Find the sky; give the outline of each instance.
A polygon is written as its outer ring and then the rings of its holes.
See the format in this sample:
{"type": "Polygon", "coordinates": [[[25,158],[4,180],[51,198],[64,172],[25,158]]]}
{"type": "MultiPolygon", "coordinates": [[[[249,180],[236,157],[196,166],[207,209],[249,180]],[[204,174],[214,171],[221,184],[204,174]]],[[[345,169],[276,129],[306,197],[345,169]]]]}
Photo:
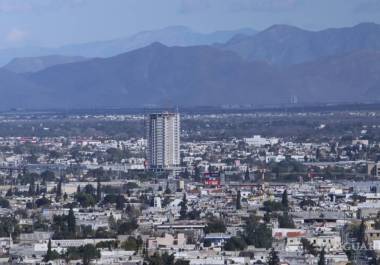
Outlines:
{"type": "Polygon", "coordinates": [[[371,22],[380,23],[380,0],[0,0],[0,48],[8,48],[26,46],[34,46],[55,47],[70,44],[106,40],[122,37],[126,37],[144,30],[152,30],[175,25],[183,25],[200,32],[209,32],[217,30],[228,30],[242,28],[264,29],[274,24],[288,24],[311,30],[318,30],[333,27],[351,26],[363,22],[371,22]]]}

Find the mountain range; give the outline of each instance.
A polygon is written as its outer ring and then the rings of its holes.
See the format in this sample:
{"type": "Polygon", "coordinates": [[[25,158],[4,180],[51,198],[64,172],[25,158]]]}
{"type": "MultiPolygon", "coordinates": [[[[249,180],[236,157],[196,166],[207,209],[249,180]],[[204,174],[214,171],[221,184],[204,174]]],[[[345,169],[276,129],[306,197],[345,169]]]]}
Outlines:
{"type": "Polygon", "coordinates": [[[79,56],[73,56],[51,55],[36,57],[32,57],[16,58],[11,61],[3,67],[3,68],[15,73],[20,73],[37,72],[52,66],[57,65],[71,63],[79,62],[84,61],[89,59],[79,56]]]}
{"type": "Polygon", "coordinates": [[[322,57],[341,55],[351,52],[361,50],[380,50],[380,25],[372,23],[363,23],[352,27],[333,29],[328,29],[320,31],[308,31],[296,27],[285,25],[275,25],[261,32],[252,36],[240,36],[233,38],[225,44],[219,45],[221,48],[235,52],[245,59],[253,61],[264,61],[276,64],[286,64],[284,65],[295,64],[315,60],[322,57]]]}
{"type": "Polygon", "coordinates": [[[56,48],[34,47],[26,47],[0,50],[0,65],[6,64],[15,58],[26,57],[35,57],[51,55],[77,56],[86,57],[108,57],[113,56],[149,45],[155,42],[159,42],[165,45],[172,46],[210,45],[216,43],[224,43],[234,36],[239,35],[249,36],[253,35],[257,32],[250,28],[227,31],[219,31],[208,33],[201,33],[195,32],[188,28],[183,26],[173,26],[162,29],[142,32],[127,37],[111,40],[68,45],[56,48]]]}
{"type": "Polygon", "coordinates": [[[380,26],[367,23],[350,28],[325,30],[331,34],[327,39],[326,33],[316,32],[310,33],[288,26],[275,26],[251,36],[239,35],[223,44],[201,45],[184,47],[176,46],[169,46],[156,42],[144,47],[107,58],[96,58],[67,63],[53,65],[38,71],[23,71],[16,73],[4,68],[0,68],[0,79],[1,89],[0,105],[2,109],[13,108],[86,108],[109,107],[139,107],[149,105],[180,105],[187,106],[232,104],[275,105],[289,103],[291,98],[297,98],[298,102],[306,104],[310,103],[369,102],[380,100],[380,34],[376,33],[380,26]],[[236,48],[239,43],[256,54],[266,55],[259,58],[236,48]],[[304,34],[322,36],[320,40],[314,36],[311,47],[304,40],[304,34]]]}

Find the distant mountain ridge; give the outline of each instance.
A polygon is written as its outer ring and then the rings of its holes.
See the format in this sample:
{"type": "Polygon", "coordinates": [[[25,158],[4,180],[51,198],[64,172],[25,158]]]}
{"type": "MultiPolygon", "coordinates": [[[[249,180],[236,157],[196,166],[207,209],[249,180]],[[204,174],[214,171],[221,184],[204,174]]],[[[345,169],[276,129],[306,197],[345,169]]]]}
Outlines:
{"type": "Polygon", "coordinates": [[[340,55],[351,52],[362,50],[380,50],[380,25],[372,23],[362,23],[353,27],[329,29],[318,31],[310,31],[287,25],[275,25],[252,36],[241,36],[238,38],[233,38],[225,44],[219,45],[222,49],[233,51],[249,61],[263,61],[276,64],[288,65],[312,61],[324,57],[340,55]]]}
{"type": "Polygon", "coordinates": [[[238,34],[249,36],[256,34],[256,31],[248,28],[228,31],[219,31],[208,33],[207,34],[195,32],[188,28],[183,26],[171,26],[159,30],[145,31],[136,34],[129,37],[106,41],[64,46],[60,49],[62,54],[68,55],[72,55],[80,53],[81,56],[90,57],[108,57],[112,56],[147,46],[155,42],[158,42],[168,46],[185,46],[208,45],[227,42],[229,39],[238,34]]]}
{"type": "Polygon", "coordinates": [[[358,102],[380,100],[380,52],[369,50],[351,53],[345,55],[323,58],[317,61],[282,67],[262,62],[250,62],[230,51],[225,51],[211,46],[169,47],[155,43],[149,46],[106,59],[97,58],[75,63],[57,65],[35,73],[18,75],[3,69],[0,73],[0,84],[6,84],[5,97],[0,97],[0,107],[5,108],[86,108],[109,107],[135,107],[147,105],[160,105],[170,102],[177,105],[189,106],[235,104],[274,105],[289,103],[291,97],[296,96],[301,103],[332,102],[358,102]]]}
{"type": "MultiPolygon", "coordinates": [[[[380,102],[380,52],[377,41],[377,30],[379,26],[374,24],[363,24],[350,28],[341,29],[346,33],[342,34],[340,29],[328,30],[329,47],[323,48],[322,42],[314,41],[315,48],[311,54],[310,46],[299,48],[299,44],[305,42],[304,32],[296,28],[285,26],[275,26],[256,35],[265,34],[260,40],[275,39],[273,46],[262,46],[263,50],[253,49],[255,53],[268,55],[281,41],[287,49],[271,54],[271,60],[252,59],[241,53],[227,48],[222,45],[206,45],[182,47],[178,46],[170,47],[156,42],[145,47],[107,58],[97,58],[71,63],[57,64],[37,72],[17,74],[0,67],[0,109],[17,108],[91,108],[114,107],[140,107],[148,105],[163,105],[167,104],[187,106],[207,105],[252,104],[256,106],[286,104],[295,98],[301,103],[380,102]],[[347,41],[336,41],[337,36],[356,36],[357,40],[347,43],[347,41]],[[289,58],[289,63],[282,63],[283,58],[289,58]],[[360,43],[360,37],[364,42],[360,43]]],[[[246,43],[255,38],[237,35],[225,45],[246,43]]],[[[309,38],[315,38],[314,33],[306,33],[309,38]]]]}
{"type": "Polygon", "coordinates": [[[46,56],[36,57],[16,58],[14,59],[6,65],[3,68],[15,73],[20,73],[37,72],[45,69],[52,66],[69,63],[73,63],[88,60],[88,58],[77,56],[73,56],[51,55],[46,56]]]}
{"type": "Polygon", "coordinates": [[[219,31],[208,33],[199,33],[183,26],[172,26],[163,29],[140,32],[129,37],[121,38],[112,40],[69,45],[64,46],[57,48],[29,47],[23,48],[6,49],[0,50],[0,65],[8,64],[13,59],[27,57],[37,57],[51,55],[76,56],[87,57],[108,57],[113,56],[149,45],[155,42],[159,42],[169,46],[182,46],[205,45],[210,45],[216,43],[224,43],[237,34],[248,35],[254,35],[256,31],[248,28],[228,31],[219,31]]]}

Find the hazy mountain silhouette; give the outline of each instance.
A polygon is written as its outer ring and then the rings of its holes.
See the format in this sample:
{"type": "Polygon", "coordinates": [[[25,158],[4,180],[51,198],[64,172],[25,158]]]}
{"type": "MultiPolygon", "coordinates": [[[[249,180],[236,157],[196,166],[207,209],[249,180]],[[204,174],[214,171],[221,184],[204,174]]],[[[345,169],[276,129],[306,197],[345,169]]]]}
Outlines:
{"type": "Polygon", "coordinates": [[[6,49],[0,50],[0,65],[3,65],[15,58],[24,57],[36,57],[50,55],[80,56],[87,57],[108,57],[147,46],[155,42],[159,42],[169,46],[182,46],[205,45],[217,43],[224,43],[237,34],[250,36],[257,32],[251,29],[242,29],[227,31],[218,31],[204,34],[196,32],[184,26],[173,26],[161,29],[141,32],[128,37],[111,40],[78,44],[68,45],[57,48],[29,47],[22,48],[6,49]]]}
{"type": "Polygon", "coordinates": [[[3,67],[11,72],[18,73],[22,73],[35,72],[40,71],[52,66],[62,64],[78,62],[88,60],[87,58],[78,56],[73,56],[51,55],[47,55],[49,56],[33,57],[16,58],[3,67]]]}
{"type": "Polygon", "coordinates": [[[230,51],[225,51],[209,46],[179,47],[168,47],[155,42],[150,46],[109,58],[103,59],[99,58],[81,62],[57,65],[38,72],[20,75],[2,70],[0,78],[2,93],[7,95],[0,98],[0,104],[3,108],[20,107],[47,108],[53,106],[59,108],[126,107],[160,104],[167,102],[174,102],[179,105],[193,106],[197,105],[252,104],[260,105],[289,103],[291,96],[297,96],[300,102],[308,103],[323,102],[358,102],[380,99],[380,52],[367,50],[359,51],[338,56],[328,57],[311,62],[290,66],[277,66],[262,62],[250,62],[230,51]]]}
{"type": "Polygon", "coordinates": [[[284,25],[275,25],[253,36],[240,36],[232,39],[224,45],[218,45],[223,49],[230,50],[249,60],[255,60],[264,61],[277,64],[293,64],[316,60],[322,57],[340,55],[351,52],[362,50],[380,50],[380,25],[372,23],[363,23],[356,26],[347,28],[330,29],[319,31],[308,31],[296,27],[284,25]]]}

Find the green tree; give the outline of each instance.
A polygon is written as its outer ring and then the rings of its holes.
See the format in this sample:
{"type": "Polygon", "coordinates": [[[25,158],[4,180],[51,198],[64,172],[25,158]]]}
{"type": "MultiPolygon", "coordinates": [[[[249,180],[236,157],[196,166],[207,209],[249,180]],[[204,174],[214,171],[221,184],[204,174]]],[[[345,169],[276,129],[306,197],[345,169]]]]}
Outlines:
{"type": "Polygon", "coordinates": [[[142,248],[143,242],[141,238],[142,237],[135,238],[130,236],[127,240],[122,243],[122,248],[129,251],[137,251],[142,248]]]}
{"type": "Polygon", "coordinates": [[[87,194],[91,195],[95,197],[96,194],[95,189],[91,184],[87,184],[84,188],[84,189],[83,193],[84,192],[87,194]]]}
{"type": "Polygon", "coordinates": [[[226,243],[224,246],[224,249],[227,251],[231,251],[244,250],[247,246],[246,242],[241,238],[239,237],[231,237],[226,243]]]}
{"type": "Polygon", "coordinates": [[[85,208],[93,206],[96,204],[96,199],[94,195],[89,193],[83,192],[78,192],[80,193],[76,193],[75,196],[76,201],[83,207],[85,208]]]}
{"type": "Polygon", "coordinates": [[[283,214],[278,216],[279,227],[282,228],[295,228],[295,226],[294,222],[292,218],[288,213],[286,210],[283,214]]]}
{"type": "Polygon", "coordinates": [[[110,217],[108,219],[108,223],[111,230],[115,230],[116,232],[117,228],[117,223],[112,213],[111,213],[110,217]]]}
{"type": "Polygon", "coordinates": [[[204,230],[206,234],[211,233],[223,233],[226,231],[226,227],[223,221],[223,220],[213,217],[210,219],[209,219],[207,224],[204,230]]]}
{"type": "Polygon", "coordinates": [[[370,261],[366,264],[371,265],[379,265],[380,263],[380,259],[377,258],[377,254],[374,250],[370,250],[366,252],[367,259],[370,261]]]}
{"type": "Polygon", "coordinates": [[[119,242],[118,240],[114,240],[110,241],[101,241],[96,244],[96,248],[108,248],[108,250],[110,250],[118,248],[119,242]]]}
{"type": "Polygon", "coordinates": [[[186,193],[184,193],[183,196],[182,201],[180,205],[181,206],[180,211],[180,218],[182,219],[186,219],[187,215],[187,202],[186,193]]]}
{"type": "Polygon", "coordinates": [[[189,179],[190,174],[189,173],[187,168],[185,168],[184,172],[181,174],[184,179],[189,179]]]}
{"type": "Polygon", "coordinates": [[[71,208],[70,207],[69,213],[67,218],[68,228],[68,232],[72,234],[73,235],[75,235],[76,231],[76,221],[73,209],[71,208]]]}
{"type": "Polygon", "coordinates": [[[89,265],[92,260],[100,258],[100,252],[95,246],[91,244],[86,244],[88,245],[77,247],[69,247],[66,252],[64,256],[67,261],[71,260],[82,259],[82,261],[83,265],[89,265]]]}
{"type": "Polygon", "coordinates": [[[8,200],[4,198],[0,198],[0,207],[3,208],[10,208],[10,204],[8,200]]]}
{"type": "Polygon", "coordinates": [[[125,206],[125,200],[124,196],[123,196],[120,194],[119,194],[116,199],[116,209],[119,210],[123,210],[125,206]]]}
{"type": "Polygon", "coordinates": [[[50,261],[52,258],[52,254],[51,243],[51,239],[49,239],[48,244],[47,255],[46,253],[45,260],[46,262],[50,261]]]}
{"type": "Polygon", "coordinates": [[[316,160],[319,161],[320,161],[321,157],[321,152],[319,148],[317,148],[316,153],[316,160]]]}
{"type": "Polygon", "coordinates": [[[248,166],[245,172],[244,179],[246,181],[250,181],[250,174],[248,166]]]}
{"type": "Polygon", "coordinates": [[[169,187],[169,182],[167,182],[165,192],[163,193],[167,194],[171,194],[171,191],[169,187]]]}
{"type": "Polygon", "coordinates": [[[282,199],[281,203],[284,209],[288,209],[289,205],[288,196],[287,190],[284,190],[283,194],[282,195],[282,199]]]}
{"type": "Polygon", "coordinates": [[[256,216],[250,216],[246,222],[246,225],[244,231],[244,238],[248,245],[253,245],[257,248],[270,248],[272,245],[272,231],[265,223],[261,223],[259,222],[259,218],[256,216]]]}
{"type": "Polygon", "coordinates": [[[378,230],[379,228],[380,230],[380,210],[377,214],[374,225],[374,228],[378,230]]]}
{"type": "Polygon", "coordinates": [[[131,234],[134,230],[138,228],[138,225],[136,220],[134,219],[129,219],[131,220],[123,221],[119,221],[118,224],[118,234],[122,235],[126,235],[131,234]]]}
{"type": "Polygon", "coordinates": [[[239,210],[241,209],[241,194],[240,189],[237,193],[236,202],[236,209],[239,210]]]}
{"type": "Polygon", "coordinates": [[[301,242],[303,250],[303,253],[306,254],[310,254],[314,256],[317,256],[318,253],[316,247],[315,248],[314,244],[310,243],[310,241],[305,238],[301,238],[301,242]]]}
{"type": "Polygon", "coordinates": [[[55,180],[55,176],[54,172],[50,171],[45,171],[41,173],[42,183],[43,186],[46,186],[46,182],[49,181],[53,181],[55,180]]]}
{"type": "Polygon", "coordinates": [[[4,196],[8,197],[12,197],[13,195],[12,187],[11,189],[10,187],[7,191],[6,195],[4,196]]]}
{"type": "Polygon", "coordinates": [[[174,263],[174,256],[173,254],[169,255],[169,254],[165,252],[165,253],[162,254],[162,259],[165,265],[167,264],[168,265],[173,265],[174,263]]]}
{"type": "Polygon", "coordinates": [[[51,201],[45,197],[45,196],[44,194],[42,198],[36,200],[35,203],[35,204],[37,207],[38,208],[45,206],[50,205],[51,201]]]}
{"type": "Polygon", "coordinates": [[[62,180],[60,179],[56,187],[56,199],[58,202],[61,197],[62,195],[62,180]]]}
{"type": "Polygon", "coordinates": [[[81,253],[83,265],[89,265],[91,261],[91,260],[95,259],[100,258],[100,251],[96,249],[96,248],[94,245],[88,244],[81,249],[81,253]]]}
{"type": "Polygon", "coordinates": [[[54,231],[53,238],[55,239],[59,239],[72,238],[72,235],[69,235],[67,223],[67,220],[68,216],[66,215],[54,215],[53,218],[53,222],[51,226],[53,231],[54,231]]]}
{"type": "Polygon", "coordinates": [[[18,220],[13,217],[0,217],[0,237],[7,237],[12,236],[13,239],[13,237],[18,235],[20,231],[19,225],[18,224],[18,220]]]}
{"type": "Polygon", "coordinates": [[[29,186],[28,195],[30,196],[34,196],[35,194],[35,180],[33,175],[32,174],[29,186]]]}
{"type": "Polygon", "coordinates": [[[190,211],[187,214],[187,218],[191,220],[199,220],[200,218],[201,210],[198,210],[194,209],[190,211]]]}
{"type": "Polygon", "coordinates": [[[319,256],[318,265],[326,265],[325,253],[325,249],[323,247],[322,249],[319,256]]]}
{"type": "Polygon", "coordinates": [[[174,254],[170,255],[166,252],[162,254],[162,256],[157,253],[153,253],[155,254],[147,258],[147,261],[148,265],[174,265],[174,254]]]}
{"type": "Polygon", "coordinates": [[[362,220],[357,233],[357,242],[361,245],[366,243],[365,230],[366,232],[366,225],[364,219],[362,219],[362,220]]]}
{"type": "Polygon", "coordinates": [[[48,242],[48,247],[47,252],[44,258],[44,261],[47,262],[53,260],[58,259],[60,255],[59,254],[59,253],[54,250],[54,252],[52,249],[51,242],[50,238],[48,242]]]}
{"type": "Polygon", "coordinates": [[[271,218],[271,214],[269,212],[265,212],[265,213],[263,217],[263,221],[267,224],[269,223],[271,218]]]}
{"type": "Polygon", "coordinates": [[[195,166],[194,171],[194,181],[197,182],[201,182],[201,175],[200,168],[197,166],[195,166]]]}
{"type": "Polygon", "coordinates": [[[101,187],[100,178],[98,178],[97,181],[97,193],[96,191],[97,202],[100,202],[101,200],[101,187]]]}
{"type": "Polygon", "coordinates": [[[263,204],[263,209],[268,212],[271,212],[280,211],[284,210],[281,202],[273,201],[265,201],[263,204]]]}
{"type": "Polygon", "coordinates": [[[171,203],[172,200],[171,200],[169,196],[165,196],[162,202],[162,207],[164,208],[171,203]]]}
{"type": "Polygon", "coordinates": [[[303,199],[299,204],[300,207],[304,209],[307,207],[312,207],[316,206],[316,203],[312,200],[310,198],[308,199],[303,199]]]}
{"type": "Polygon", "coordinates": [[[278,265],[280,264],[280,260],[276,251],[272,248],[269,254],[267,263],[269,264],[267,265],[278,265]]]}
{"type": "Polygon", "coordinates": [[[147,258],[147,264],[150,265],[165,265],[163,261],[161,256],[157,253],[153,253],[155,254],[147,258]]]}

